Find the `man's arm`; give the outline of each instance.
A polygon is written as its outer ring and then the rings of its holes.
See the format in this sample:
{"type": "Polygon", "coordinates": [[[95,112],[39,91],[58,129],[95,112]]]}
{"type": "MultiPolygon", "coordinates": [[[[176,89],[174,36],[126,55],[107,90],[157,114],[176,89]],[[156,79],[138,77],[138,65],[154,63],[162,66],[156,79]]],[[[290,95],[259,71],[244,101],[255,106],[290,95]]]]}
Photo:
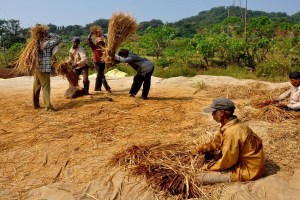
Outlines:
{"type": "Polygon", "coordinates": [[[228,169],[235,165],[237,163],[239,156],[239,146],[238,139],[234,137],[234,134],[230,134],[228,135],[224,135],[224,137],[223,142],[221,147],[222,157],[213,165],[207,168],[210,170],[215,171],[220,171],[228,169]]]}
{"type": "Polygon", "coordinates": [[[283,100],[287,98],[291,95],[292,89],[291,87],[290,89],[281,94],[281,95],[273,100],[274,101],[278,102],[283,100]]]}
{"type": "Polygon", "coordinates": [[[125,58],[120,56],[116,54],[114,55],[115,59],[115,60],[125,63],[127,63],[133,61],[133,59],[134,58],[130,57],[125,58]]]}

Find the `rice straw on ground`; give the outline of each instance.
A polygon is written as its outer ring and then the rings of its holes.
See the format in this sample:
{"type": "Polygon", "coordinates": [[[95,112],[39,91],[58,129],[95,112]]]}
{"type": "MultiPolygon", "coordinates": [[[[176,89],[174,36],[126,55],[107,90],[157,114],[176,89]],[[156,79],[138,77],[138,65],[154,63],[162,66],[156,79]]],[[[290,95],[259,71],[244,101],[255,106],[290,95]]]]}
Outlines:
{"type": "Polygon", "coordinates": [[[153,144],[145,146],[139,146],[135,145],[127,149],[123,152],[116,154],[111,160],[109,164],[112,165],[120,165],[125,167],[130,170],[131,174],[136,175],[144,176],[148,184],[156,191],[164,191],[170,195],[178,195],[183,198],[189,198],[200,197],[202,194],[199,181],[196,180],[196,176],[197,172],[201,171],[201,167],[205,164],[205,160],[204,155],[193,156],[189,151],[190,146],[185,145],[173,144],[164,145],[158,144],[153,144]]]}

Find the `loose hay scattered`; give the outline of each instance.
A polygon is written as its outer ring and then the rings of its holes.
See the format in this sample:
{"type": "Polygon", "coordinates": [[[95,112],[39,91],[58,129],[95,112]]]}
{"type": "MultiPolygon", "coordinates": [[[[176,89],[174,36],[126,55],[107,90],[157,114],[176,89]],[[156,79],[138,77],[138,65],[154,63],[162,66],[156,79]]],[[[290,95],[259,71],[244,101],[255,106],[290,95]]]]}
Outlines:
{"type": "Polygon", "coordinates": [[[26,75],[31,75],[35,72],[33,71],[39,70],[39,64],[40,66],[39,59],[39,52],[41,51],[40,42],[48,35],[49,31],[48,32],[48,27],[44,25],[36,25],[36,26],[30,29],[30,38],[28,39],[24,49],[23,49],[19,58],[16,65],[15,70],[17,74],[26,75]]]}
{"type": "MultiPolygon", "coordinates": [[[[181,198],[194,198],[199,197],[203,194],[200,188],[200,184],[196,179],[197,172],[201,171],[201,167],[205,164],[205,156],[201,155],[193,156],[189,151],[190,146],[175,144],[164,145],[158,144],[151,144],[153,145],[139,146],[135,145],[127,149],[123,152],[117,154],[111,159],[109,164],[113,166],[118,165],[124,166],[130,170],[131,174],[143,176],[146,178],[148,184],[156,191],[164,191],[170,195],[177,195],[181,198]]],[[[209,162],[215,162],[214,160],[209,162]]]]}
{"type": "Polygon", "coordinates": [[[108,67],[113,65],[114,63],[113,55],[110,55],[117,51],[118,46],[119,47],[135,33],[138,27],[138,25],[135,18],[134,18],[129,14],[122,12],[114,12],[109,22],[108,31],[107,47],[105,49],[103,57],[105,62],[106,62],[108,67]]]}
{"type": "Polygon", "coordinates": [[[289,119],[300,119],[300,112],[294,111],[289,111],[283,110],[283,109],[273,105],[272,105],[262,108],[261,117],[264,120],[270,122],[280,122],[289,119]]]}

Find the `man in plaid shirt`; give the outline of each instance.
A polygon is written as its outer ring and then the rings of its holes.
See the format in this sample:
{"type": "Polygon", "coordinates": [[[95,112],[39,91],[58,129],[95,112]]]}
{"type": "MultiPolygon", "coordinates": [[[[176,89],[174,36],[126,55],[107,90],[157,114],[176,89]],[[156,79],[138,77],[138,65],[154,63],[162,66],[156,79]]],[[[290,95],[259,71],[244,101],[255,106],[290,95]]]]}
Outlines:
{"type": "Polygon", "coordinates": [[[50,33],[50,34],[46,35],[42,41],[40,41],[40,55],[39,53],[40,61],[40,70],[38,71],[34,74],[33,95],[33,100],[34,108],[36,109],[40,108],[39,100],[40,92],[41,88],[43,91],[43,98],[44,104],[46,111],[56,111],[53,107],[50,102],[50,75],[54,70],[54,69],[51,64],[51,59],[54,47],[60,43],[61,39],[60,37],[54,34],[50,33]]]}

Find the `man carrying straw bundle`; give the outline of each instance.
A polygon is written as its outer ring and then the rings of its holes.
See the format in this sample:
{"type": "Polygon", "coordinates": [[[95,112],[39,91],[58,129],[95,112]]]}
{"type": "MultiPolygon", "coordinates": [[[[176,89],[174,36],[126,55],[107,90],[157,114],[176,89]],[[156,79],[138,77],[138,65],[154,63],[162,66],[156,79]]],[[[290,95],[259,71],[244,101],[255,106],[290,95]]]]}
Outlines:
{"type": "Polygon", "coordinates": [[[300,111],[300,72],[291,72],[289,75],[290,82],[292,85],[290,89],[285,92],[275,99],[274,98],[273,102],[279,102],[284,100],[288,98],[290,98],[290,100],[288,104],[286,105],[280,105],[283,109],[288,110],[300,111]]]}
{"type": "Polygon", "coordinates": [[[235,105],[230,99],[219,97],[221,98],[214,99],[210,107],[205,108],[203,112],[212,113],[213,119],[221,124],[221,127],[214,140],[209,143],[197,146],[197,147],[191,151],[196,154],[201,153],[208,153],[217,149],[221,150],[221,156],[213,165],[205,165],[203,169],[210,170],[198,174],[197,179],[203,184],[210,184],[223,182],[240,181],[249,181],[257,179],[261,177],[265,170],[265,159],[263,149],[262,141],[246,124],[241,121],[234,115],[235,105]]]}
{"type": "Polygon", "coordinates": [[[48,27],[44,25],[37,25],[30,30],[31,36],[27,42],[25,49],[22,52],[19,58],[16,68],[16,72],[23,74],[34,74],[33,93],[33,105],[35,109],[40,108],[39,99],[41,88],[43,91],[43,99],[46,112],[47,111],[56,111],[53,107],[50,102],[50,75],[54,70],[51,61],[52,53],[55,46],[58,45],[61,40],[59,36],[49,33],[48,27]]]}
{"type": "Polygon", "coordinates": [[[80,45],[80,39],[78,36],[74,36],[72,40],[73,44],[69,52],[69,59],[64,63],[67,65],[72,65],[71,69],[75,71],[78,76],[82,74],[83,76],[83,87],[85,94],[89,94],[89,86],[90,82],[88,78],[88,65],[86,64],[87,58],[86,54],[84,50],[80,45]]]}
{"type": "Polygon", "coordinates": [[[93,26],[92,25],[90,34],[88,36],[88,42],[89,46],[92,50],[93,54],[93,57],[94,65],[97,71],[97,75],[95,83],[95,91],[101,91],[102,83],[106,91],[109,91],[107,92],[111,93],[111,89],[106,80],[106,78],[104,74],[105,67],[105,63],[102,57],[105,46],[106,45],[102,38],[103,33],[102,32],[101,28],[98,26],[93,26]],[[95,43],[93,42],[92,37],[93,35],[95,39],[95,43]]]}

